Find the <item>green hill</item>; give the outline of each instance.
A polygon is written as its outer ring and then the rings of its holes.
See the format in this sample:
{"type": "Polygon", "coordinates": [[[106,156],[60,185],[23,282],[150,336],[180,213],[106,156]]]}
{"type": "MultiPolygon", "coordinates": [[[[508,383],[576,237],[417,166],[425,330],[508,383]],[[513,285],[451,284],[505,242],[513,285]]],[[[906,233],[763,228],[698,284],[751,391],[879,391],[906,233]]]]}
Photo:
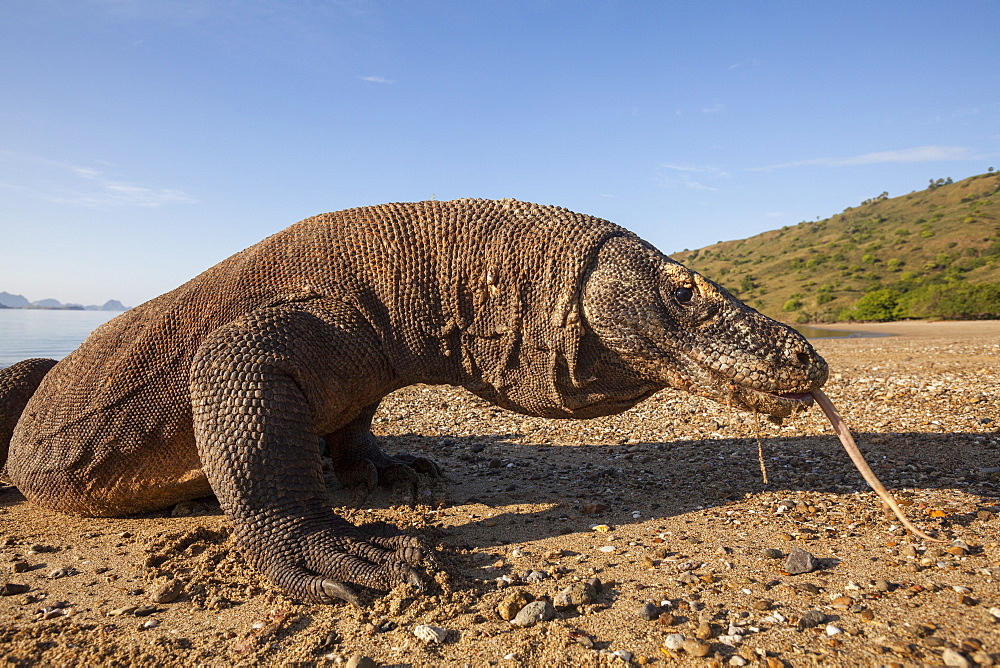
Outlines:
{"type": "Polygon", "coordinates": [[[1000,172],[991,172],[952,183],[950,178],[931,182],[929,188],[892,199],[885,193],[827,219],[785,227],[742,240],[722,242],[702,249],[673,254],[673,258],[725,286],[744,301],[773,318],[794,322],[832,322],[846,320],[888,320],[916,317],[961,318],[1000,317],[1000,172]]]}

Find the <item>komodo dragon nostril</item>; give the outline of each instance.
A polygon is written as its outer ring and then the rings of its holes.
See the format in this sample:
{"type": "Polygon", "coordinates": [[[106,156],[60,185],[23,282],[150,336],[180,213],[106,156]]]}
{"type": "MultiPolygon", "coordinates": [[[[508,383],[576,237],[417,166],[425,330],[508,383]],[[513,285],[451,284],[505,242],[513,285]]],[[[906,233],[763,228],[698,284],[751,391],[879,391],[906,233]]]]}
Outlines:
{"type": "Polygon", "coordinates": [[[797,352],[796,357],[799,363],[803,365],[808,365],[812,362],[812,358],[808,353],[804,352],[797,352]]]}

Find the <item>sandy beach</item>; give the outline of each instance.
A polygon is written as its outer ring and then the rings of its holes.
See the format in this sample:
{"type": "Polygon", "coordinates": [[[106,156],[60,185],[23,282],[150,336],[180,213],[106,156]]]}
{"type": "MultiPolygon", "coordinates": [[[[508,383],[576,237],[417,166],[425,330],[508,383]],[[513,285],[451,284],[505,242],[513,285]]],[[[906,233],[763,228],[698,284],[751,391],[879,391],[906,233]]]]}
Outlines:
{"type": "Polygon", "coordinates": [[[71,517],[36,507],[8,485],[0,499],[0,665],[226,666],[230,665],[595,666],[653,665],[852,666],[992,665],[1000,660],[1000,322],[908,322],[831,327],[893,336],[818,340],[816,346],[832,367],[826,390],[853,430],[870,465],[915,524],[946,542],[927,543],[907,534],[864,484],[817,407],[777,425],[680,392],[664,391],[622,415],[575,423],[524,417],[495,408],[460,389],[414,386],[387,397],[374,423],[386,449],[433,457],[448,477],[413,509],[385,492],[354,509],[330,476],[332,504],[357,525],[383,521],[434,544],[442,570],[428,575],[424,592],[401,586],[383,595],[366,592],[364,607],[304,605],[264,582],[233,549],[226,519],[212,498],[158,513],[119,519],[71,517]],[[522,628],[506,620],[532,600],[554,617],[522,628]],[[761,480],[757,432],[770,482],[761,480]],[[797,547],[815,558],[785,561],[797,547]]]}

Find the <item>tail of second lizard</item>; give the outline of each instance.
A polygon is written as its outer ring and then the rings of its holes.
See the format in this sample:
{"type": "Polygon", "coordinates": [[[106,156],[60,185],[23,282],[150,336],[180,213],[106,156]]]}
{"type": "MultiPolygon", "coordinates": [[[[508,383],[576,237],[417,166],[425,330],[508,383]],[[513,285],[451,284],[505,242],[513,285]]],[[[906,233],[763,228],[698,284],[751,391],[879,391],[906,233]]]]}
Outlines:
{"type": "Polygon", "coordinates": [[[6,464],[10,442],[15,427],[26,405],[46,374],[57,362],[53,359],[33,358],[19,362],[8,368],[0,369],[0,470],[6,464]]]}

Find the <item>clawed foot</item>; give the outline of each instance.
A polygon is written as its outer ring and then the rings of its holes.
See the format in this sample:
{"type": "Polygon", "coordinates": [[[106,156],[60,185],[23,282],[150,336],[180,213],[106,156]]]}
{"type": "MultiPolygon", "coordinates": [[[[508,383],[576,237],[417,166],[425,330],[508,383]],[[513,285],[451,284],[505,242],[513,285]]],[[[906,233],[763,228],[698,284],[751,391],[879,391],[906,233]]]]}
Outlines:
{"type": "Polygon", "coordinates": [[[353,492],[355,503],[363,501],[379,487],[390,489],[411,506],[421,501],[423,497],[431,497],[430,485],[444,478],[442,470],[432,459],[405,454],[391,456],[378,451],[376,456],[368,456],[349,461],[335,462],[334,472],[338,480],[343,487],[353,492]]]}
{"type": "Polygon", "coordinates": [[[303,526],[268,532],[268,537],[281,536],[278,540],[255,540],[255,536],[247,536],[241,541],[245,546],[243,550],[259,569],[266,573],[271,580],[291,595],[313,603],[332,603],[340,599],[357,606],[362,605],[353,585],[384,591],[403,583],[423,589],[421,578],[415,566],[434,567],[435,563],[429,550],[416,538],[403,535],[388,536],[369,534],[335,516],[335,521],[320,529],[303,526]]]}

